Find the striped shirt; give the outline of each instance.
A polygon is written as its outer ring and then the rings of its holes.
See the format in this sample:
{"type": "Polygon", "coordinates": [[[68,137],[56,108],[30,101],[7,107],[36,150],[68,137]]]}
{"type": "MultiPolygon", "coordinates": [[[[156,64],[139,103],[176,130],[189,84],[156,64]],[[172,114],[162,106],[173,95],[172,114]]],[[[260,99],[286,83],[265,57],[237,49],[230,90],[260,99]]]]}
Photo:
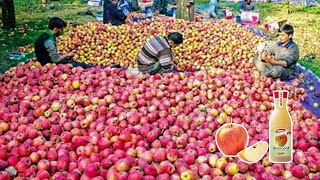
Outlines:
{"type": "Polygon", "coordinates": [[[161,36],[158,36],[153,38],[146,42],[146,43],[139,54],[137,58],[138,67],[139,71],[143,72],[144,73],[154,74],[158,73],[162,74],[163,73],[172,71],[174,69],[174,65],[172,61],[172,52],[169,44],[167,39],[166,38],[161,36]]]}

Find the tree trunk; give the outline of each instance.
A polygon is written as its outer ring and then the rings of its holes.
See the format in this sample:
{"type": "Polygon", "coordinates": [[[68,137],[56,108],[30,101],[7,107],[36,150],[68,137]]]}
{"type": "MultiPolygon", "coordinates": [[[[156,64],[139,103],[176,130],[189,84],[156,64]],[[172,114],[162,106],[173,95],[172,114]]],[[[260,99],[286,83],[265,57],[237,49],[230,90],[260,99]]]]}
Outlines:
{"type": "Polygon", "coordinates": [[[2,0],[2,16],[3,28],[6,29],[15,28],[16,26],[15,12],[14,5],[14,1],[12,0],[2,0]]]}

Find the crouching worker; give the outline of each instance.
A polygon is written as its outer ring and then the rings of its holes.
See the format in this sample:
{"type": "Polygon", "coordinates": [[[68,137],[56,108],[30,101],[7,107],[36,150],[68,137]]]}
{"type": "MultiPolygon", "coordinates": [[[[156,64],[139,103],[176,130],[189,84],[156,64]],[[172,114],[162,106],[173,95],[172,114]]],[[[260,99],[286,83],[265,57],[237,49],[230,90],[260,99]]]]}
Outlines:
{"type": "Polygon", "coordinates": [[[48,63],[65,64],[69,63],[73,65],[74,67],[76,66],[80,66],[84,68],[89,68],[93,66],[82,63],[69,60],[73,57],[74,53],[72,52],[66,53],[68,54],[60,55],[58,54],[56,46],[56,37],[60,36],[63,32],[64,28],[66,27],[66,23],[61,19],[57,17],[52,17],[49,22],[48,29],[38,37],[35,43],[35,53],[37,60],[38,61],[39,61],[41,65],[44,65],[48,63]]]}
{"type": "Polygon", "coordinates": [[[254,64],[262,76],[270,77],[275,78],[279,78],[282,80],[289,80],[294,78],[294,72],[297,62],[299,58],[299,50],[296,44],[292,38],[294,31],[293,27],[285,23],[280,29],[280,37],[279,35],[280,41],[273,45],[267,50],[262,51],[258,58],[254,58],[254,64]]]}
{"type": "Polygon", "coordinates": [[[182,43],[183,43],[183,36],[181,33],[177,32],[171,32],[167,37],[157,36],[147,41],[146,43],[139,54],[137,58],[138,68],[140,72],[144,73],[148,73],[152,75],[158,73],[160,74],[170,72],[174,70],[175,69],[175,65],[173,61],[172,48],[173,48],[182,43]]]}

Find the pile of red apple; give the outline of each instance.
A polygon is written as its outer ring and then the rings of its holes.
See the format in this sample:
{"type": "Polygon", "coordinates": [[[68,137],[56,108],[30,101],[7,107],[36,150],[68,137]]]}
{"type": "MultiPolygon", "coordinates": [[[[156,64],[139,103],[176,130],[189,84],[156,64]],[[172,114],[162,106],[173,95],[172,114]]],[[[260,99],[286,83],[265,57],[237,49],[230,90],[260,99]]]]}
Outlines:
{"type": "Polygon", "coordinates": [[[256,44],[264,40],[256,36],[245,28],[234,22],[226,20],[214,20],[190,22],[162,17],[155,17],[153,20],[149,19],[138,22],[133,22],[120,26],[112,26],[108,24],[96,23],[89,23],[71,30],[58,40],[58,48],[62,54],[73,50],[76,54],[73,59],[90,64],[101,64],[105,65],[111,62],[119,64],[122,66],[136,66],[136,58],[142,47],[147,40],[153,36],[158,35],[162,35],[166,36],[168,32],[177,31],[181,32],[184,36],[184,43],[174,49],[175,57],[178,62],[177,66],[179,70],[194,70],[205,69],[213,67],[219,67],[232,70],[248,68],[252,68],[253,64],[248,62],[254,57],[256,44]]]}
{"type": "Polygon", "coordinates": [[[54,179],[125,179],[136,180],[140,179],[153,180],[180,179],[184,180],[197,179],[313,179],[319,179],[320,154],[319,149],[320,124],[317,118],[299,103],[306,95],[303,89],[267,78],[257,78],[252,75],[254,70],[232,71],[223,71],[215,70],[213,74],[205,71],[190,74],[174,73],[153,76],[140,74],[136,75],[120,69],[101,69],[97,67],[85,70],[80,67],[73,68],[68,65],[50,65],[42,66],[32,61],[27,64],[20,64],[0,76],[0,180],[33,178],[42,180],[50,177],[54,179]],[[219,151],[215,143],[215,134],[220,126],[230,121],[245,126],[250,136],[249,146],[261,140],[268,141],[268,118],[273,109],[272,91],[280,87],[289,90],[290,94],[288,105],[289,111],[294,122],[293,142],[294,150],[294,162],[286,164],[273,164],[268,161],[268,154],[256,163],[248,164],[237,158],[225,158],[219,151]]]}

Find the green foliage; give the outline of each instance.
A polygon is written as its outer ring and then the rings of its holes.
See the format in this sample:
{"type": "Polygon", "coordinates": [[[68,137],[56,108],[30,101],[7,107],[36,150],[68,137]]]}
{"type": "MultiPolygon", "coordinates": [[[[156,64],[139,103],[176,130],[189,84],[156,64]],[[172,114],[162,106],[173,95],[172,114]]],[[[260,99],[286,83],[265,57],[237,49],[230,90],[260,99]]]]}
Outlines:
{"type": "Polygon", "coordinates": [[[210,0],[195,0],[195,4],[198,5],[200,5],[209,4],[210,0]]]}
{"type": "Polygon", "coordinates": [[[301,12],[311,14],[315,14],[320,15],[320,8],[315,6],[298,6],[300,7],[296,7],[294,10],[294,11],[299,12],[301,12]]]}
{"type": "Polygon", "coordinates": [[[303,58],[299,60],[299,63],[303,66],[312,71],[316,76],[320,77],[320,61],[319,57],[314,58],[316,59],[311,60],[307,58],[303,58]]]}

